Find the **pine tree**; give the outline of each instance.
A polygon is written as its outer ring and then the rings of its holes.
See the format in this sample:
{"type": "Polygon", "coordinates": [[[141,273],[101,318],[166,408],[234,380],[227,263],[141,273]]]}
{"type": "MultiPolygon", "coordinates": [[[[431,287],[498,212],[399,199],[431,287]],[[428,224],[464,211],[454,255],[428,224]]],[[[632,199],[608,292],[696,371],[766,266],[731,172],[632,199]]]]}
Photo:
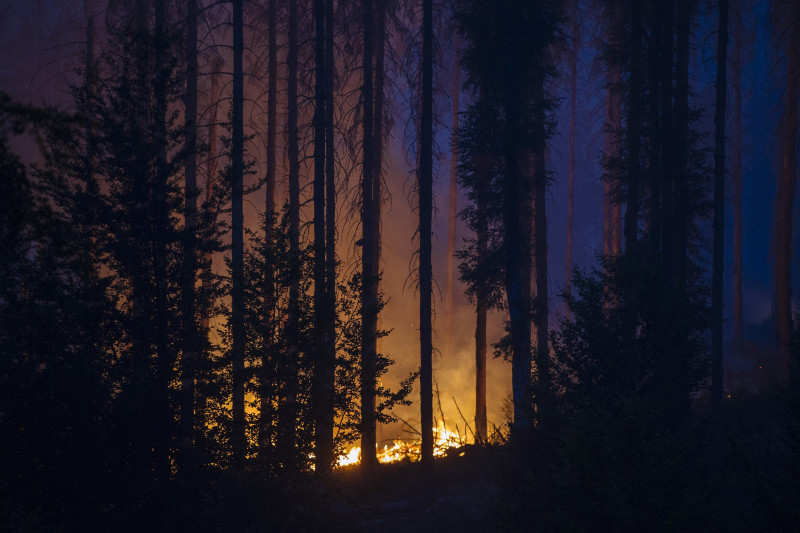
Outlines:
{"type": "Polygon", "coordinates": [[[545,92],[545,81],[552,75],[548,58],[548,46],[555,42],[562,20],[561,3],[555,1],[536,6],[510,0],[502,3],[470,2],[463,3],[457,17],[465,40],[464,61],[469,85],[474,89],[483,109],[495,111],[481,113],[484,129],[495,131],[501,140],[495,145],[502,178],[492,182],[492,194],[502,199],[502,203],[493,216],[501,229],[502,276],[509,314],[508,337],[504,345],[512,363],[512,386],[515,428],[523,430],[533,427],[531,364],[531,320],[535,318],[537,327],[537,400],[540,411],[546,419],[547,408],[549,361],[547,290],[547,259],[545,193],[547,181],[545,155],[548,136],[547,117],[552,105],[545,92]],[[531,285],[532,253],[536,254],[536,286],[535,315],[532,316],[531,285]],[[544,28],[534,36],[526,30],[530,27],[544,28]],[[495,62],[496,57],[505,57],[505,61],[495,62]],[[531,232],[535,216],[535,235],[531,232]]]}

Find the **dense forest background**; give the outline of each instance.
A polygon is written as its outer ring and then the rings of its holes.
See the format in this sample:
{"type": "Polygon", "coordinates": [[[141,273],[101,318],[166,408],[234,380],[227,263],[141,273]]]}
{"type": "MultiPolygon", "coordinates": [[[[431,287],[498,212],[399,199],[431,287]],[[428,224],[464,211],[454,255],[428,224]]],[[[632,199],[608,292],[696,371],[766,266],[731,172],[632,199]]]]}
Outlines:
{"type": "Polygon", "coordinates": [[[798,519],[800,439],[798,284],[797,167],[800,84],[800,6],[790,0],[418,0],[308,1],[39,0],[0,2],[0,449],[0,525],[8,531],[117,530],[257,531],[372,530],[790,530],[798,519]]]}

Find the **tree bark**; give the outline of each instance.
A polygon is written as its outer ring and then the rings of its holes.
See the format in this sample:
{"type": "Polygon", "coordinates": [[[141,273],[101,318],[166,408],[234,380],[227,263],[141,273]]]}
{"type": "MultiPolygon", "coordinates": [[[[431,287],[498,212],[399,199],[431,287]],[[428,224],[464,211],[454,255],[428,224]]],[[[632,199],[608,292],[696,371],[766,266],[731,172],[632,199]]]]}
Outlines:
{"type": "Polygon", "coordinates": [[[363,21],[364,43],[362,96],[364,109],[363,122],[363,173],[361,185],[362,261],[362,283],[361,306],[362,321],[361,342],[361,415],[362,419],[361,442],[361,459],[362,471],[366,477],[372,476],[377,468],[376,447],[376,419],[375,415],[377,312],[376,268],[374,264],[375,254],[373,248],[375,241],[374,206],[375,175],[374,158],[375,153],[374,126],[373,45],[374,21],[372,0],[363,0],[363,21]]]}
{"type": "Polygon", "coordinates": [[[244,345],[245,341],[244,308],[243,222],[243,95],[244,91],[242,62],[243,56],[243,23],[242,0],[232,0],[233,8],[233,67],[231,164],[232,168],[232,224],[231,228],[232,242],[231,269],[232,284],[231,301],[231,324],[232,342],[231,346],[232,368],[232,435],[231,439],[234,470],[241,474],[244,469],[244,464],[247,447],[245,432],[245,409],[244,405],[245,383],[245,362],[244,345]]]}
{"type": "Polygon", "coordinates": [[[721,411],[723,400],[723,348],[722,344],[723,308],[724,217],[725,193],[725,132],[727,97],[727,56],[728,34],[728,0],[719,0],[719,16],[715,118],[714,188],[713,243],[712,276],[712,401],[717,411],[721,411]]]}
{"type": "Polygon", "coordinates": [[[418,192],[419,196],[419,244],[420,344],[421,429],[422,435],[421,451],[423,470],[430,473],[433,467],[433,431],[432,388],[432,273],[431,250],[432,216],[433,144],[433,29],[432,0],[423,0],[423,15],[422,28],[423,42],[422,65],[422,106],[420,140],[420,163],[418,192]]]}

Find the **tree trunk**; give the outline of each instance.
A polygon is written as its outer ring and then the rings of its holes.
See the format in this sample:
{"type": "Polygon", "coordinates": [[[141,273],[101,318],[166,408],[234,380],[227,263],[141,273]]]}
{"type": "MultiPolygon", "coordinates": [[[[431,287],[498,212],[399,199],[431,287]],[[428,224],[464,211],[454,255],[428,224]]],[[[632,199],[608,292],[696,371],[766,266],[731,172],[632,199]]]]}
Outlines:
{"type": "Polygon", "coordinates": [[[727,56],[728,34],[728,0],[719,0],[719,17],[716,90],[715,121],[714,188],[712,294],[712,400],[717,411],[721,410],[723,399],[723,348],[722,344],[723,308],[724,217],[725,193],[725,130],[727,99],[727,56]]]}
{"type": "Polygon", "coordinates": [[[260,461],[265,464],[272,450],[270,433],[273,426],[273,415],[272,403],[273,391],[271,385],[272,380],[270,359],[274,357],[273,350],[274,278],[273,230],[275,222],[276,144],[277,130],[277,11],[276,0],[268,0],[268,83],[267,122],[266,187],[264,233],[264,257],[265,261],[263,305],[264,309],[263,340],[259,386],[260,405],[259,420],[258,449],[260,461]]]}
{"type": "Polygon", "coordinates": [[[86,132],[87,141],[86,154],[86,180],[90,187],[97,188],[94,177],[94,160],[96,148],[95,134],[92,122],[92,115],[94,114],[95,70],[95,35],[96,31],[95,18],[96,17],[94,0],[84,0],[84,6],[86,29],[86,44],[85,67],[84,81],[86,92],[87,105],[86,132]]]}
{"type": "MultiPolygon", "coordinates": [[[[622,222],[622,206],[621,202],[613,202],[611,206],[611,253],[616,256],[622,252],[623,223],[622,222]]],[[[611,121],[614,133],[611,138],[613,145],[613,154],[619,157],[619,145],[617,135],[622,133],[621,118],[621,93],[617,90],[613,90],[611,96],[611,121]]],[[[619,83],[619,71],[614,71],[612,75],[612,81],[615,86],[619,83]]]]}
{"type": "Polygon", "coordinates": [[[336,315],[336,203],[334,117],[334,78],[335,74],[334,49],[334,17],[333,0],[325,0],[325,135],[326,149],[325,153],[326,171],[326,236],[325,241],[326,247],[325,328],[325,344],[322,356],[326,372],[324,376],[323,393],[325,409],[323,415],[327,429],[331,435],[331,455],[333,459],[334,398],[336,358],[335,329],[336,315]]]}
{"type": "Polygon", "coordinates": [[[297,456],[296,433],[298,405],[297,401],[299,342],[300,333],[299,328],[300,272],[300,245],[299,241],[300,227],[299,145],[298,124],[298,23],[297,2],[291,1],[289,5],[289,20],[287,65],[288,69],[287,92],[287,143],[289,178],[289,259],[290,263],[289,292],[287,307],[286,338],[287,351],[282,365],[283,375],[283,389],[280,398],[278,433],[278,458],[286,470],[292,471],[296,466],[297,456]]]}
{"type": "Polygon", "coordinates": [[[460,49],[460,37],[457,31],[455,35],[452,96],[451,157],[449,191],[448,224],[448,233],[446,265],[445,319],[445,326],[448,342],[452,343],[453,339],[452,325],[453,321],[453,306],[455,287],[455,258],[457,199],[458,192],[457,183],[457,167],[458,163],[457,144],[457,133],[459,121],[459,102],[460,90],[458,56],[460,49]]]}
{"type": "MultiPolygon", "coordinates": [[[[574,2],[572,8],[572,34],[573,46],[569,56],[570,76],[570,103],[569,136],[568,177],[567,222],[566,238],[565,292],[569,293],[571,288],[572,258],[574,189],[575,163],[575,138],[577,95],[577,73],[578,56],[580,52],[579,41],[580,37],[578,20],[579,10],[578,3],[574,2]]],[[[566,319],[570,320],[570,310],[568,306],[565,310],[566,319]]]]}
{"type": "Polygon", "coordinates": [[[423,42],[422,65],[422,106],[420,140],[420,162],[418,191],[419,197],[419,244],[420,344],[421,429],[422,437],[421,450],[423,470],[430,473],[433,466],[433,436],[432,383],[432,265],[431,254],[432,210],[433,150],[433,29],[432,0],[423,0],[423,15],[422,28],[423,42]]]}
{"type": "MultiPolygon", "coordinates": [[[[207,180],[205,188],[204,202],[206,209],[212,210],[213,214],[211,218],[216,219],[216,212],[212,204],[215,199],[215,187],[217,170],[216,159],[217,155],[216,150],[216,133],[217,111],[220,97],[218,79],[222,61],[217,55],[211,62],[210,87],[208,106],[211,112],[211,119],[209,125],[209,137],[208,156],[206,166],[207,180]]],[[[208,340],[210,321],[210,302],[213,278],[212,267],[213,254],[205,249],[202,259],[203,272],[201,282],[200,330],[205,337],[204,341],[208,340]]]]}
{"type": "MultiPolygon", "coordinates": [[[[476,397],[475,420],[475,439],[478,444],[484,444],[488,436],[487,427],[486,400],[486,366],[487,344],[487,317],[488,303],[486,281],[480,279],[476,294],[476,319],[475,342],[476,364],[476,397]]],[[[476,198],[476,246],[479,265],[487,260],[488,252],[488,226],[487,205],[489,194],[488,179],[488,168],[479,174],[481,190],[477,191],[476,198]]]]}
{"type": "Polygon", "coordinates": [[[524,430],[532,427],[531,412],[531,291],[531,233],[537,231],[532,226],[533,222],[530,217],[531,198],[527,161],[514,141],[521,137],[520,110],[521,95],[518,87],[513,87],[508,90],[504,104],[505,122],[505,160],[503,192],[503,210],[505,278],[504,282],[509,314],[509,325],[512,354],[512,391],[514,410],[514,429],[524,430]]]}
{"type": "MultiPolygon", "coordinates": [[[[217,167],[216,128],[219,93],[218,77],[222,61],[219,56],[215,56],[211,63],[209,102],[207,106],[211,113],[208,131],[209,139],[204,200],[208,224],[212,225],[216,223],[217,212],[215,206],[217,167]]],[[[213,254],[207,247],[203,252],[201,263],[202,269],[199,302],[200,326],[198,344],[203,345],[203,350],[198,352],[201,361],[205,361],[208,356],[208,350],[210,326],[210,316],[212,305],[212,296],[213,274],[212,270],[213,254]]],[[[196,365],[195,379],[198,387],[196,394],[196,422],[202,425],[205,419],[205,405],[202,388],[208,382],[208,373],[204,366],[196,365]]],[[[202,435],[202,426],[198,424],[198,435],[202,435]]],[[[195,442],[196,447],[200,442],[195,442]]]]}
{"type": "Polygon", "coordinates": [[[232,0],[233,8],[233,67],[231,164],[232,168],[232,224],[231,228],[232,240],[231,271],[232,282],[231,303],[231,324],[232,342],[231,346],[232,366],[232,435],[231,439],[234,470],[239,473],[243,472],[247,445],[245,433],[245,374],[244,347],[245,337],[244,310],[243,226],[243,90],[243,23],[242,0],[232,0]]]}
{"type": "Polygon", "coordinates": [[[742,354],[744,346],[743,294],[742,243],[742,208],[743,200],[742,193],[743,179],[742,156],[743,147],[742,122],[742,46],[741,42],[744,37],[744,31],[742,27],[742,17],[741,0],[733,0],[734,26],[734,41],[732,54],[733,98],[733,124],[734,128],[733,137],[734,150],[733,157],[734,199],[734,307],[734,338],[735,350],[737,354],[742,354]]]}
{"type": "MultiPolygon", "coordinates": [[[[186,86],[185,109],[185,158],[184,162],[185,192],[185,249],[182,286],[183,310],[183,351],[181,365],[181,390],[183,401],[181,407],[181,434],[184,462],[188,462],[193,445],[195,429],[194,407],[195,399],[195,359],[197,355],[199,333],[196,320],[196,301],[195,286],[197,267],[196,223],[197,213],[197,185],[196,181],[197,161],[197,87],[198,73],[197,50],[197,0],[187,0],[186,39],[186,86]]],[[[194,467],[190,464],[185,464],[189,469],[194,467]]]]}
{"type": "Polygon", "coordinates": [[[327,410],[333,403],[326,393],[329,370],[325,352],[326,348],[326,314],[331,311],[326,309],[325,220],[325,139],[326,97],[325,93],[326,77],[325,54],[325,13],[324,0],[314,0],[315,34],[315,110],[313,119],[314,133],[314,180],[313,184],[314,224],[314,358],[315,362],[312,386],[313,405],[315,428],[315,461],[316,473],[327,474],[333,466],[333,437],[332,428],[328,421],[327,410]]]}
{"type": "MultiPolygon", "coordinates": [[[[377,310],[380,285],[381,263],[381,218],[382,200],[384,136],[384,114],[385,52],[386,32],[385,28],[386,18],[386,0],[378,0],[377,5],[377,11],[375,19],[375,66],[373,75],[374,79],[374,105],[373,116],[374,120],[373,135],[374,142],[373,189],[372,205],[373,211],[372,219],[373,225],[373,275],[375,279],[375,304],[377,310]]],[[[376,320],[376,336],[382,319],[378,309],[376,320]]],[[[380,353],[381,339],[376,337],[376,356],[380,353]]]]}
{"type": "Polygon", "coordinates": [[[374,165],[375,145],[374,141],[373,44],[374,22],[372,0],[363,0],[363,21],[364,43],[362,96],[364,109],[363,122],[363,173],[361,185],[362,261],[362,285],[361,306],[362,322],[361,343],[361,406],[362,428],[361,433],[362,471],[367,478],[373,475],[377,466],[377,459],[375,454],[376,444],[375,389],[376,385],[377,295],[374,263],[375,255],[373,248],[375,241],[374,233],[375,225],[373,219],[375,212],[373,205],[375,188],[374,181],[375,169],[374,165]]]}
{"type": "Polygon", "coordinates": [[[170,439],[174,434],[172,430],[173,414],[171,409],[169,384],[173,377],[174,354],[169,342],[169,314],[167,296],[167,271],[170,242],[169,172],[167,156],[167,110],[168,46],[166,32],[166,11],[165,0],[156,0],[154,8],[155,67],[156,71],[153,89],[154,104],[155,176],[153,191],[155,222],[153,232],[153,277],[154,297],[153,332],[157,357],[157,372],[156,379],[157,387],[158,417],[157,458],[160,475],[166,480],[170,475],[170,439]]]}
{"type": "Polygon", "coordinates": [[[791,342],[793,329],[791,304],[792,300],[791,276],[793,209],[796,186],[796,157],[798,126],[798,113],[797,104],[800,69],[800,31],[796,22],[800,16],[800,7],[794,2],[788,2],[784,19],[788,24],[784,43],[787,60],[787,86],[783,119],[782,160],[779,173],[776,195],[775,236],[775,288],[777,339],[781,360],[782,376],[788,376],[791,357],[791,342]]]}
{"type": "MultiPolygon", "coordinates": [[[[604,219],[603,248],[605,256],[616,256],[621,252],[622,244],[622,232],[621,203],[614,200],[613,187],[614,175],[606,173],[604,177],[604,219]]],[[[606,109],[604,143],[604,152],[606,158],[619,158],[618,137],[621,133],[620,112],[619,76],[618,72],[614,71],[609,75],[606,93],[606,109]]]]}
{"type": "MultiPolygon", "coordinates": [[[[546,155],[546,138],[544,108],[544,79],[542,75],[536,79],[534,89],[534,101],[538,114],[535,118],[534,131],[534,152],[533,156],[534,170],[533,180],[535,229],[534,236],[534,245],[536,272],[536,292],[534,308],[537,340],[536,349],[537,386],[536,395],[540,424],[545,428],[549,426],[552,416],[550,402],[551,384],[548,334],[549,326],[548,297],[547,230],[546,207],[546,187],[547,181],[545,161],[546,155]]],[[[537,72],[544,72],[543,62],[540,55],[541,67],[537,72]]],[[[530,272],[529,258],[527,272],[530,272]]]]}
{"type": "Polygon", "coordinates": [[[677,9],[675,90],[673,127],[674,151],[674,193],[672,227],[674,238],[674,246],[666,263],[672,266],[669,270],[673,276],[672,291],[676,304],[673,309],[674,325],[674,338],[677,344],[673,348],[674,354],[671,361],[668,375],[664,376],[665,382],[671,389],[679,416],[683,415],[688,407],[689,379],[689,336],[687,316],[688,308],[687,267],[688,258],[689,200],[688,160],[689,146],[689,66],[691,19],[695,4],[694,0],[679,0],[677,9]]]}
{"type": "MultiPolygon", "coordinates": [[[[624,237],[625,245],[625,261],[632,264],[639,259],[638,230],[640,195],[639,190],[641,169],[640,156],[641,146],[642,112],[641,105],[643,80],[645,76],[642,53],[642,1],[632,0],[625,10],[630,12],[630,20],[627,47],[630,57],[630,67],[625,96],[627,108],[627,119],[624,130],[625,154],[625,166],[623,182],[626,188],[625,195],[624,237]]],[[[636,344],[636,332],[639,292],[636,284],[629,279],[623,277],[621,294],[624,331],[623,342],[626,366],[625,372],[626,378],[625,389],[629,392],[635,391],[639,384],[636,344]]]]}
{"type": "Polygon", "coordinates": [[[637,0],[633,0],[630,42],[631,64],[631,70],[628,82],[628,115],[626,137],[628,151],[627,158],[627,185],[625,223],[624,233],[626,253],[633,256],[637,253],[638,231],[639,194],[641,133],[641,95],[642,79],[644,75],[641,46],[642,4],[637,0]]]}
{"type": "Polygon", "coordinates": [[[385,50],[386,36],[385,32],[386,12],[386,0],[378,0],[375,24],[375,66],[373,74],[374,80],[374,105],[373,116],[375,125],[373,129],[374,151],[373,194],[372,199],[374,235],[373,233],[374,273],[377,277],[380,273],[381,241],[380,229],[382,198],[381,190],[383,177],[384,127],[383,117],[385,96],[384,92],[385,76],[385,50]]]}

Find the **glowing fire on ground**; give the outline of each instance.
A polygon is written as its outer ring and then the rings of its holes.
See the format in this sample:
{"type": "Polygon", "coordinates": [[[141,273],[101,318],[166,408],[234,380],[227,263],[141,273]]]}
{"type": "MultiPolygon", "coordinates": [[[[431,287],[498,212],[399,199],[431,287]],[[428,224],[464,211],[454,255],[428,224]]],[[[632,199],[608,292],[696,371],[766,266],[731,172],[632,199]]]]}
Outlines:
{"type": "MultiPolygon", "coordinates": [[[[377,458],[380,463],[389,463],[408,459],[412,461],[419,461],[421,456],[421,439],[398,439],[376,451],[377,458]]],[[[459,448],[466,444],[466,437],[441,426],[433,428],[434,448],[433,457],[441,457],[446,455],[449,449],[459,448]]],[[[340,455],[337,463],[338,467],[360,463],[361,458],[361,447],[353,447],[345,455],[340,455]]]]}

